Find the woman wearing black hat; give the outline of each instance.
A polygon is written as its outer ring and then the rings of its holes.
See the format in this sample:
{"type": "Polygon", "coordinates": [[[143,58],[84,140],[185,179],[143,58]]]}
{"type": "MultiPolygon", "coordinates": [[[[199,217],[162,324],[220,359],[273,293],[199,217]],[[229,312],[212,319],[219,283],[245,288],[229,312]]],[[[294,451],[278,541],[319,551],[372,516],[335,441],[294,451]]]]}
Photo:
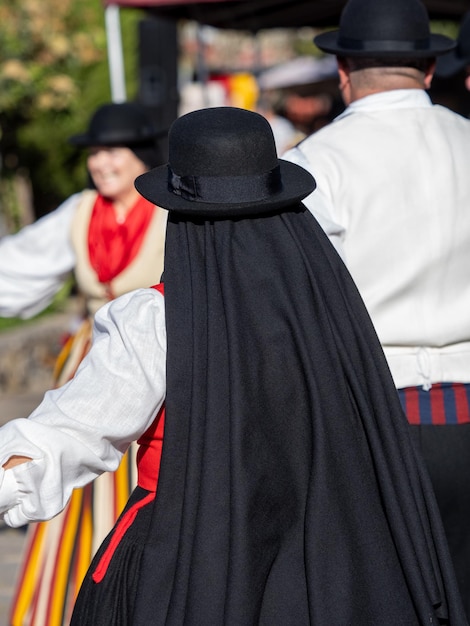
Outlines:
{"type": "Polygon", "coordinates": [[[159,476],[160,454],[152,450],[150,427],[139,457],[139,484],[118,524],[97,555],[79,595],[72,619],[73,625],[300,626],[311,624],[378,626],[439,624],[466,625],[435,502],[422,463],[415,455],[401,407],[373,327],[346,268],[301,200],[315,188],[314,179],[299,167],[277,159],[273,135],[267,121],[256,113],[225,107],[193,112],[178,119],[170,129],[170,163],[138,177],[136,187],[144,197],[169,209],[165,257],[165,291],[143,288],[109,303],[96,314],[96,341],[75,378],[63,389],[50,392],[28,421],[12,421],[0,430],[0,461],[3,465],[0,507],[8,524],[20,524],[25,512],[35,516],[35,494],[48,484],[51,515],[74,484],[87,481],[117,460],[131,440],[142,436],[165,401],[165,436],[159,476]]]}
{"type": "MultiPolygon", "coordinates": [[[[136,177],[163,161],[156,143],[157,132],[144,108],[136,103],[104,104],[92,115],[87,133],[71,137],[71,144],[88,149],[87,167],[95,188],[86,190],[69,198],[57,210],[13,236],[4,238],[0,243],[0,315],[29,317],[46,307],[72,270],[85,304],[84,318],[79,328],[67,342],[56,364],[54,386],[60,386],[72,377],[90,344],[93,315],[100,306],[111,299],[138,287],[151,285],[159,281],[163,270],[163,254],[167,212],[142,198],[135,190],[134,181],[136,177]]],[[[74,492],[71,504],[61,515],[49,522],[29,527],[24,558],[11,611],[11,624],[47,626],[61,625],[68,617],[81,580],[97,547],[114,523],[135,483],[127,456],[116,473],[103,475],[94,485],[74,492]]]]}

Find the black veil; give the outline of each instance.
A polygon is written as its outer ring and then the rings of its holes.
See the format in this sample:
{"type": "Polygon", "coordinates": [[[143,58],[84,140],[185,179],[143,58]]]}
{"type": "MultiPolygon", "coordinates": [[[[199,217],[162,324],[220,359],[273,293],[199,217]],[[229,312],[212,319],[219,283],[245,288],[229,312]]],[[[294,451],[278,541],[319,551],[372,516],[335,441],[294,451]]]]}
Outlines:
{"type": "Polygon", "coordinates": [[[300,204],[280,213],[239,219],[190,220],[170,211],[165,262],[165,299],[168,341],[166,418],[163,456],[153,518],[142,561],[134,624],[202,626],[404,625],[449,623],[456,626],[466,623],[432,490],[421,459],[416,456],[393,382],[372,324],[348,271],[312,215],[300,204]]]}

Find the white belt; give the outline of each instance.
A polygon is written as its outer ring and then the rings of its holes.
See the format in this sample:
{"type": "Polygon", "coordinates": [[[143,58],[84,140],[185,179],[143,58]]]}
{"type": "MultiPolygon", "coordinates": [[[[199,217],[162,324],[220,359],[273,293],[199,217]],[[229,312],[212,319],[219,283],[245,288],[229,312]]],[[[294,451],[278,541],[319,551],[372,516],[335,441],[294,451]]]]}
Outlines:
{"type": "Polygon", "coordinates": [[[429,390],[433,383],[442,382],[457,382],[470,383],[470,341],[443,347],[431,347],[427,346],[407,347],[384,346],[384,350],[391,373],[397,388],[412,386],[423,386],[424,389],[429,390]]]}

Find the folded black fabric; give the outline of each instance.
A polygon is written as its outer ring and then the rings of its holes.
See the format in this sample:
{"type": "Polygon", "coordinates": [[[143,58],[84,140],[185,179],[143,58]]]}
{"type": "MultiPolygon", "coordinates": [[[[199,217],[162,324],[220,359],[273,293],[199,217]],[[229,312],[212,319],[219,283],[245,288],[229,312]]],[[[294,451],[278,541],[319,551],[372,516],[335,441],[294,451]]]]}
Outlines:
{"type": "Polygon", "coordinates": [[[152,521],[142,561],[134,624],[202,626],[304,626],[375,626],[449,623],[454,626],[466,624],[433,493],[422,462],[411,443],[408,427],[376,333],[349,273],[313,216],[300,204],[285,212],[246,219],[192,220],[170,213],[165,264],[165,295],[168,342],[166,418],[163,456],[152,521]]]}

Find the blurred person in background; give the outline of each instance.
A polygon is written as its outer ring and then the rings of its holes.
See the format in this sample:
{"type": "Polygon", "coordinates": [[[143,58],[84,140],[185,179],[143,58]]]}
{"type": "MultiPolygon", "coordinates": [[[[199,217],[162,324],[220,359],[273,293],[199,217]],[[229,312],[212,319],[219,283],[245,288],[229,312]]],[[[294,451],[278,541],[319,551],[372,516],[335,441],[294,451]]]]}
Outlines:
{"type": "Polygon", "coordinates": [[[256,111],[265,117],[268,121],[273,132],[277,153],[279,155],[295,145],[304,137],[287,118],[277,113],[273,105],[271,94],[260,92],[256,105],[256,111]]]}
{"type": "Polygon", "coordinates": [[[437,77],[448,78],[460,74],[467,91],[470,91],[470,10],[464,16],[461,22],[457,39],[457,45],[455,49],[442,56],[437,59],[436,69],[435,73],[437,77]]]}
{"type": "Polygon", "coordinates": [[[430,95],[433,102],[445,105],[463,116],[470,117],[470,10],[464,16],[460,23],[457,41],[457,47],[453,50],[437,59],[435,75],[430,90],[430,95]]]}
{"type": "MultiPolygon", "coordinates": [[[[337,65],[335,57],[328,55],[320,59],[312,56],[301,56],[279,64],[261,71],[257,78],[260,94],[260,99],[268,103],[273,115],[285,121],[294,129],[299,141],[306,135],[314,132],[331,121],[344,107],[340,101],[339,91],[337,85],[337,65]]],[[[293,133],[290,142],[295,136],[293,133]]]]}
{"type": "MultiPolygon", "coordinates": [[[[163,161],[157,142],[158,134],[144,107],[137,103],[104,104],[96,110],[85,133],[71,137],[71,143],[88,151],[87,166],[94,187],[73,195],[54,211],[17,233],[0,239],[0,316],[28,318],[45,309],[73,271],[84,306],[82,321],[67,341],[57,360],[52,386],[60,386],[71,378],[90,346],[93,316],[99,307],[116,297],[134,289],[158,283],[162,274],[167,212],[141,197],[133,186],[135,178],[163,161]]],[[[135,483],[132,461],[126,455],[117,471],[103,475],[91,485],[75,490],[68,508],[53,520],[28,526],[26,547],[11,611],[10,625],[58,626],[68,621],[78,588],[95,551],[123,508],[135,483]]]]}
{"type": "Polygon", "coordinates": [[[418,0],[349,0],[341,15],[339,30],[318,35],[314,41],[320,49],[337,55],[340,87],[347,109],[329,125],[303,141],[283,157],[307,168],[316,177],[318,189],[304,202],[320,220],[343,257],[365,301],[383,347],[413,434],[424,455],[437,497],[466,610],[470,617],[470,382],[470,282],[467,275],[470,264],[470,180],[468,173],[468,152],[470,144],[470,121],[446,108],[433,104],[426,92],[432,81],[436,57],[455,48],[455,42],[444,35],[431,34],[426,7],[418,0]]]}

